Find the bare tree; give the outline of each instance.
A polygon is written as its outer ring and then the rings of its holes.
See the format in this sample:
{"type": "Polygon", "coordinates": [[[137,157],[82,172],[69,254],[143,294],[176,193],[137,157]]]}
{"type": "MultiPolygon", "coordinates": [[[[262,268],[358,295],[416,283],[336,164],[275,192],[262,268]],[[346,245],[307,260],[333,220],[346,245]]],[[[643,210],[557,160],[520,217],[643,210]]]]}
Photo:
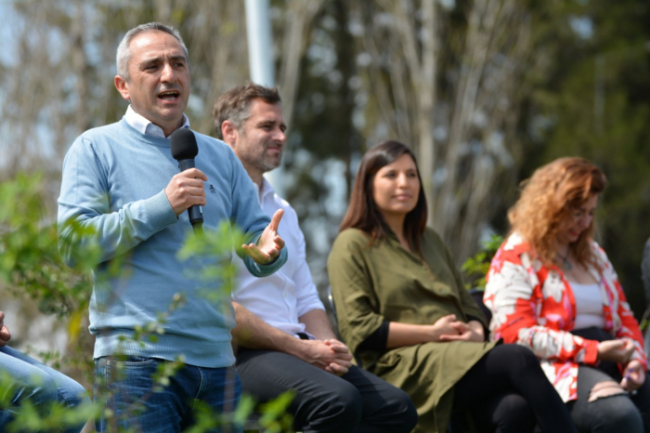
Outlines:
{"type": "Polygon", "coordinates": [[[291,125],[301,72],[301,61],[309,42],[310,31],[313,21],[323,4],[325,0],[314,0],[306,2],[302,0],[288,0],[286,9],[283,14],[283,26],[286,30],[278,35],[281,39],[277,45],[282,47],[278,84],[283,100],[283,112],[286,124],[291,125]]]}
{"type": "Polygon", "coordinates": [[[369,99],[365,128],[368,136],[376,140],[395,137],[417,148],[425,191],[430,204],[430,223],[440,232],[449,244],[457,260],[462,261],[476,249],[478,238],[493,214],[495,194],[493,189],[503,172],[513,168],[513,160],[507,147],[512,146],[518,106],[518,88],[529,48],[528,17],[525,6],[513,0],[476,0],[468,4],[465,11],[467,26],[460,43],[454,40],[448,14],[438,12],[437,2],[409,0],[392,2],[379,0],[374,4],[367,4],[357,10],[359,19],[364,23],[364,31],[360,39],[362,52],[367,53],[369,60],[365,69],[369,99]]]}
{"type": "Polygon", "coordinates": [[[436,198],[435,225],[450,240],[459,240],[454,249],[460,257],[466,257],[474,250],[481,230],[492,215],[489,213],[495,208],[493,200],[499,196],[494,187],[502,170],[512,168],[514,161],[505,143],[513,142],[515,124],[511,119],[519,111],[517,93],[530,43],[527,13],[515,0],[481,0],[475,2],[469,14],[466,38],[453,105],[444,165],[446,175],[436,198]]]}

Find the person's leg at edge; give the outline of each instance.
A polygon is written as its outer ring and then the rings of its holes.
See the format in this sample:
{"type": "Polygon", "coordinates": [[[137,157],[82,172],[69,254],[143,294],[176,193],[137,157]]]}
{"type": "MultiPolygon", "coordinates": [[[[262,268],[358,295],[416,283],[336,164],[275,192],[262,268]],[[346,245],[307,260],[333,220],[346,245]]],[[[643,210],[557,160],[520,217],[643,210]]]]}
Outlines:
{"type": "Polygon", "coordinates": [[[46,408],[57,400],[56,383],[39,369],[29,363],[24,362],[13,355],[15,351],[6,346],[0,349],[0,369],[3,379],[12,381],[1,390],[1,400],[7,403],[8,407],[0,408],[0,431],[4,431],[5,426],[12,420],[21,404],[28,402],[44,414],[50,409],[46,408]]]}
{"type": "Polygon", "coordinates": [[[376,376],[356,366],[352,366],[348,372],[341,377],[355,387],[361,395],[363,403],[362,418],[357,428],[356,433],[373,433],[408,433],[414,428],[418,420],[416,408],[410,398],[406,393],[376,376]]]}
{"type": "Polygon", "coordinates": [[[273,351],[240,349],[237,355],[237,367],[242,383],[242,392],[251,395],[259,402],[270,401],[291,388],[296,394],[288,410],[294,417],[295,428],[305,433],[323,432],[342,433],[354,433],[362,417],[363,402],[361,395],[354,386],[341,378],[317,368],[290,355],[273,351]]]}
{"type": "Polygon", "coordinates": [[[475,364],[454,387],[454,407],[475,407],[482,402],[494,399],[496,395],[515,393],[523,397],[532,410],[543,432],[548,433],[577,432],[566,407],[557,393],[544,374],[537,359],[529,349],[522,346],[511,344],[502,344],[496,346],[475,364]]]}
{"type": "Polygon", "coordinates": [[[639,412],[627,393],[615,394],[601,397],[589,402],[593,387],[599,383],[603,383],[607,381],[619,382],[599,369],[586,366],[579,366],[577,400],[569,403],[570,413],[579,431],[591,433],[643,433],[643,421],[639,412]]]}
{"type": "MultiPolygon", "coordinates": [[[[59,372],[8,346],[3,346],[0,350],[0,370],[12,379],[12,387],[4,389],[3,392],[13,392],[12,397],[6,396],[7,400],[11,402],[12,406],[19,406],[22,402],[27,400],[33,405],[43,411],[43,415],[50,410],[49,405],[57,403],[69,408],[75,407],[83,403],[88,405],[90,401],[85,389],[79,383],[59,372]]],[[[8,409],[0,413],[0,432],[13,416],[13,409],[8,409]]],[[[83,424],[69,427],[68,432],[79,432],[83,426],[83,424]]]]}
{"type": "Polygon", "coordinates": [[[57,400],[68,407],[74,407],[84,403],[90,403],[90,399],[86,390],[83,386],[71,378],[56,370],[43,364],[28,356],[10,347],[7,346],[0,348],[0,353],[4,353],[14,358],[29,364],[47,374],[54,382],[56,386],[58,395],[57,400]]]}

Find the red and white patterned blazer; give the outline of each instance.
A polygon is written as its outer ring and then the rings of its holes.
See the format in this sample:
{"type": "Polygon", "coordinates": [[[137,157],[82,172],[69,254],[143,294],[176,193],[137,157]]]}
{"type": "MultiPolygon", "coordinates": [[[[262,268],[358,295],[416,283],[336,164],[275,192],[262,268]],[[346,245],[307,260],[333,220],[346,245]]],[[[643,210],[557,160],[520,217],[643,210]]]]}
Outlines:
{"type": "MultiPolygon", "coordinates": [[[[576,310],[573,292],[562,272],[556,265],[544,266],[527,243],[516,233],[508,238],[496,253],[488,273],[483,303],[494,313],[490,325],[492,341],[502,338],[506,343],[516,343],[530,348],[540,360],[542,368],[562,399],[566,402],[577,398],[578,363],[593,365],[597,362],[597,341],[584,339],[569,332],[574,328],[576,310]]],[[[643,347],[643,338],[637,322],[630,309],[615,272],[604,251],[593,240],[591,244],[598,267],[588,269],[600,285],[605,323],[604,330],[618,338],[630,338],[634,342],[635,350],[632,359],[637,359],[647,368],[647,361],[643,347]]]]}

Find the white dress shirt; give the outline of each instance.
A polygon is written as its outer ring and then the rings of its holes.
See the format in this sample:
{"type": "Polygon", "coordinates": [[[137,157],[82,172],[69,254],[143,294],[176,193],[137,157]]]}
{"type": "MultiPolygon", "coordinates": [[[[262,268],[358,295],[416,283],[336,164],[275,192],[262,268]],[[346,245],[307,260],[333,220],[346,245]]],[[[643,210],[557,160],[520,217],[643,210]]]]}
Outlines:
{"type": "MultiPolygon", "coordinates": [[[[124,119],[128,124],[139,132],[143,134],[160,138],[167,138],[164,133],[162,128],[154,124],[144,117],[133,110],[131,105],[129,105],[125,114],[124,119]]],[[[183,123],[180,128],[190,128],[189,120],[185,114],[183,114],[183,123]]]]}
{"type": "Polygon", "coordinates": [[[277,230],[285,243],[289,259],[282,268],[270,276],[259,278],[252,276],[245,267],[236,262],[238,268],[237,281],[231,298],[242,305],[270,325],[294,336],[297,332],[305,332],[305,325],[298,321],[299,317],[314,309],[325,310],[311,276],[306,260],[304,235],[300,229],[296,212],[287,202],[275,194],[270,184],[264,178],[262,188],[258,195],[262,209],[271,217],[277,209],[284,209],[284,214],[277,230]]]}

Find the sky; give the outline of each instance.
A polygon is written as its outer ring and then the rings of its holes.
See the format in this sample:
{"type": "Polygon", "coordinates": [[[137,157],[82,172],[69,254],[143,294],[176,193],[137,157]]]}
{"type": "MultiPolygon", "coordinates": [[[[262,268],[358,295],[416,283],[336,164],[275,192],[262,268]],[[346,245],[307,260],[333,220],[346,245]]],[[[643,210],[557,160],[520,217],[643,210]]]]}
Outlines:
{"type": "Polygon", "coordinates": [[[13,6],[14,0],[0,0],[0,16],[3,17],[3,21],[6,25],[0,26],[0,38],[3,42],[2,46],[2,50],[0,50],[0,62],[4,64],[9,64],[12,58],[15,58],[15,46],[12,42],[14,38],[14,33],[17,17],[17,15],[14,11],[13,6]]]}

